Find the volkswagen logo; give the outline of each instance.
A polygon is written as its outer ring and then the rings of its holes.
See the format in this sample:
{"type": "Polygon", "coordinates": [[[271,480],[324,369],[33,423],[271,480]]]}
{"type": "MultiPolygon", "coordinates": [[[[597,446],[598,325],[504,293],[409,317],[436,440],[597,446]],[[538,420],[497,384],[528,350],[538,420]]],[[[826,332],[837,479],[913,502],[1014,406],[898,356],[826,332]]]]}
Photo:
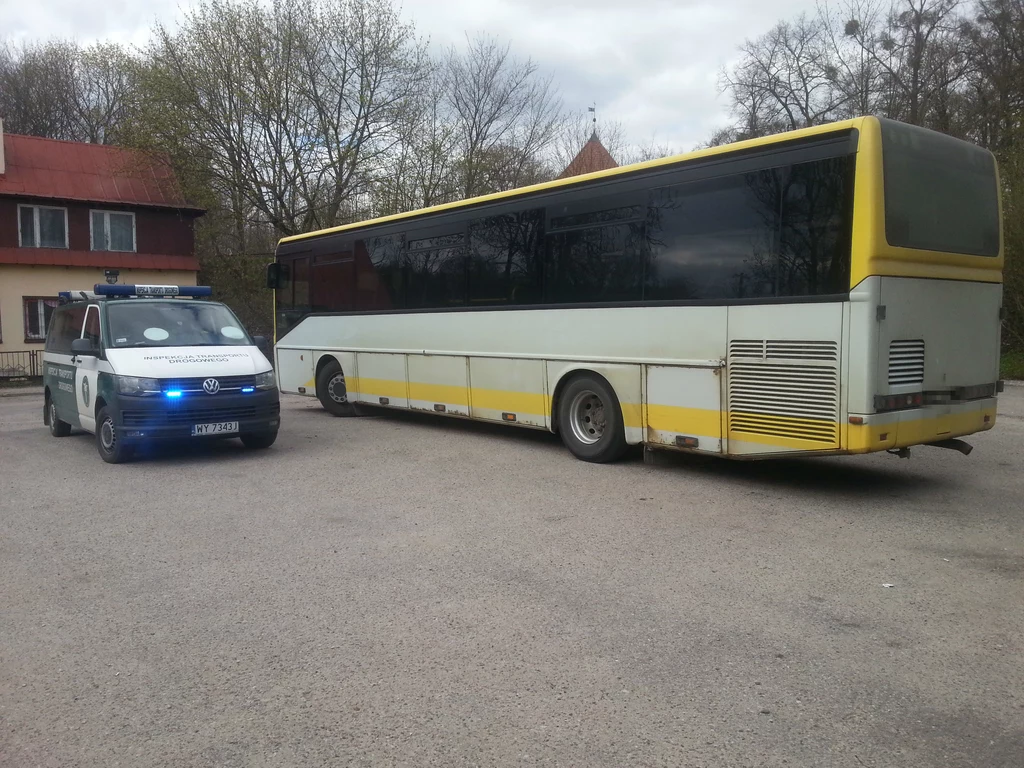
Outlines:
{"type": "Polygon", "coordinates": [[[203,388],[206,393],[212,395],[217,394],[220,389],[220,384],[218,380],[213,378],[208,378],[203,383],[203,388]]]}

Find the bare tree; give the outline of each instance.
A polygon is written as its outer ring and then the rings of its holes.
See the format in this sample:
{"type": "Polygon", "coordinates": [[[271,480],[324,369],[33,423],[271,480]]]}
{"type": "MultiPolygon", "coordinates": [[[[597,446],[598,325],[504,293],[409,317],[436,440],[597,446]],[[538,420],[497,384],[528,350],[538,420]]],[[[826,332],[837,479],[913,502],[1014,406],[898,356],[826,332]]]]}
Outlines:
{"type": "Polygon", "coordinates": [[[84,48],[67,41],[51,41],[43,43],[28,43],[18,47],[0,46],[0,110],[10,131],[50,138],[97,143],[111,143],[128,118],[128,113],[135,98],[137,61],[123,48],[115,44],[101,43],[84,48]]]}
{"type": "Polygon", "coordinates": [[[837,73],[822,25],[818,20],[802,15],[793,23],[782,21],[766,34],[741,46],[742,60],[738,66],[722,74],[722,87],[730,96],[739,134],[748,137],[818,124],[834,119],[847,99],[837,85],[837,73]]]}
{"type": "Polygon", "coordinates": [[[869,86],[877,92],[876,107],[883,114],[917,125],[926,125],[943,130],[949,130],[949,105],[954,91],[962,84],[969,70],[969,63],[964,49],[963,18],[959,12],[960,0],[896,0],[886,10],[868,1],[847,6],[851,15],[844,26],[844,34],[853,42],[860,61],[859,69],[866,74],[865,91],[869,86]]]}
{"type": "Polygon", "coordinates": [[[249,224],[267,223],[279,234],[293,234],[339,223],[376,163],[382,162],[400,135],[406,112],[423,79],[425,49],[388,3],[378,0],[304,0],[275,3],[267,9],[256,0],[225,3],[213,0],[191,9],[178,31],[157,25],[148,54],[151,64],[147,73],[149,125],[160,143],[174,148],[176,155],[201,158],[218,198],[234,212],[239,239],[249,224]]]}
{"type": "Polygon", "coordinates": [[[467,40],[466,52],[453,48],[448,51],[445,63],[447,94],[457,128],[461,162],[461,195],[467,197],[519,185],[529,178],[533,160],[553,143],[560,124],[561,104],[550,77],[542,77],[532,59],[520,60],[510,55],[510,45],[500,45],[495,39],[483,36],[467,40]]]}

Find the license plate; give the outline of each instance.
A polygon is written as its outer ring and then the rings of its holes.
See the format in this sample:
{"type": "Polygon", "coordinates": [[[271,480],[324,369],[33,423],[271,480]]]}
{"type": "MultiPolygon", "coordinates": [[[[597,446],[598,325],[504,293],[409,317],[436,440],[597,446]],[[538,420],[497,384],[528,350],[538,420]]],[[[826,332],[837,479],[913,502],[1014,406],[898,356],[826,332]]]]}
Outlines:
{"type": "Polygon", "coordinates": [[[224,422],[215,423],[197,424],[192,427],[192,436],[199,436],[225,434],[237,433],[239,430],[238,421],[224,422]]]}

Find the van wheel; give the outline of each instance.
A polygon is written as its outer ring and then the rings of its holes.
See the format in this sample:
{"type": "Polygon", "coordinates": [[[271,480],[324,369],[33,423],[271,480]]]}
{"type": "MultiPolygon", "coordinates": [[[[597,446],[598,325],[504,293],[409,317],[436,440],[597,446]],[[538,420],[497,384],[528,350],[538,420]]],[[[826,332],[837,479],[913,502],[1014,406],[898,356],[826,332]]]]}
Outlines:
{"type": "Polygon", "coordinates": [[[627,449],[620,404],[610,386],[597,376],[579,375],[569,382],[560,396],[558,412],[558,428],[564,444],[578,458],[585,461],[599,463],[611,462],[620,458],[627,449]]]}
{"type": "Polygon", "coordinates": [[[58,415],[56,406],[52,397],[47,399],[47,418],[50,434],[54,437],[65,437],[71,434],[71,428],[70,424],[60,420],[58,415]]]}
{"type": "Polygon", "coordinates": [[[277,430],[267,432],[243,434],[239,437],[245,447],[251,449],[265,449],[270,447],[276,440],[278,434],[277,430]]]}
{"type": "Polygon", "coordinates": [[[114,422],[113,414],[108,407],[103,407],[97,415],[95,435],[99,454],[105,462],[114,464],[123,462],[129,458],[130,452],[128,447],[118,433],[119,431],[114,422]]]}
{"type": "Polygon", "coordinates": [[[325,410],[335,416],[342,417],[356,416],[354,405],[348,401],[347,389],[343,372],[339,363],[335,361],[325,365],[318,375],[316,381],[317,396],[325,410]]]}

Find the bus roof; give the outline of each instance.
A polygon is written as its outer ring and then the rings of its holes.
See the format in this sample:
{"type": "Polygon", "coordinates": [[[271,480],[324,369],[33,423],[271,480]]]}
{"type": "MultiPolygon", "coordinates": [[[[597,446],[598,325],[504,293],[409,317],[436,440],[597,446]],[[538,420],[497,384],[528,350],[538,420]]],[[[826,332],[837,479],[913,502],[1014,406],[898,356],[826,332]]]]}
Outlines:
{"type": "Polygon", "coordinates": [[[610,178],[652,168],[794,140],[839,131],[859,128],[870,117],[860,117],[717,146],[606,170],[589,173],[437,205],[429,207],[290,236],[280,239],[279,246],[285,244],[326,235],[447,211],[508,199],[563,187],[569,187],[591,181],[610,178]]]}

